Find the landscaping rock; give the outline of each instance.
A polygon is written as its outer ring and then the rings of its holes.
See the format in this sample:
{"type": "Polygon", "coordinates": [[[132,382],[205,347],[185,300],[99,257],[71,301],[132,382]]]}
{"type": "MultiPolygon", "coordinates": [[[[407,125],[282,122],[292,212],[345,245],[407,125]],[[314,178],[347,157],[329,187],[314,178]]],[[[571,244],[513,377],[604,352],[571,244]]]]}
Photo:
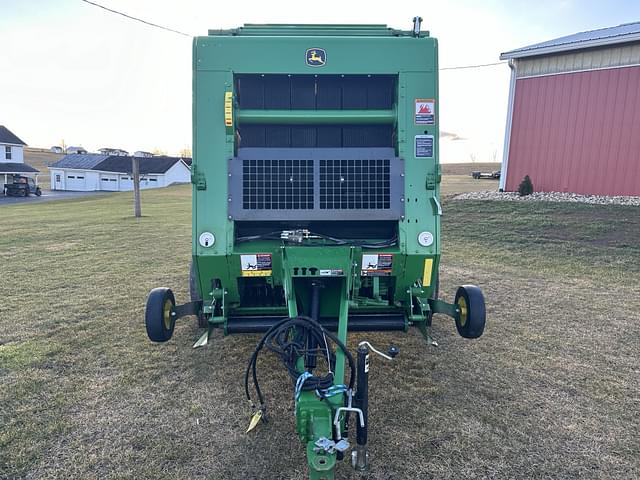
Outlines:
{"type": "Polygon", "coordinates": [[[636,196],[613,196],[583,195],[571,193],[555,192],[534,192],[533,194],[525,196],[519,196],[517,192],[508,192],[485,191],[481,192],[475,192],[463,193],[455,196],[453,200],[482,200],[505,201],[533,202],[538,201],[556,202],[579,203],[606,205],[617,205],[640,206],[640,197],[636,196]]]}

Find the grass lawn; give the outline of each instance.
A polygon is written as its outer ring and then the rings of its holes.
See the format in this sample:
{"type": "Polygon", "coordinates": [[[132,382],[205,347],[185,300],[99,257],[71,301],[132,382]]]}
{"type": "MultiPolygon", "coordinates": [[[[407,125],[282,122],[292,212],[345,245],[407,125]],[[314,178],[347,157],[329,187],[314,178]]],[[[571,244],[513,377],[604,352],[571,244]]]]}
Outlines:
{"type": "MultiPolygon", "coordinates": [[[[193,318],[182,321],[168,344],[154,345],[147,340],[143,322],[144,301],[151,287],[172,286],[179,301],[186,300],[191,239],[189,186],[143,191],[143,219],[134,220],[129,193],[29,205],[3,206],[4,229],[0,238],[0,478],[305,479],[305,451],[295,436],[290,383],[278,360],[265,355],[260,366],[272,421],[246,436],[250,411],[243,397],[242,374],[259,336],[215,337],[210,347],[193,351],[190,347],[200,333],[193,318]]],[[[370,380],[370,429],[371,479],[548,479],[552,478],[631,479],[640,477],[640,241],[640,210],[635,207],[444,200],[441,296],[451,302],[457,284],[478,283],[487,297],[488,323],[484,336],[475,342],[459,338],[452,321],[436,316],[434,334],[441,347],[428,348],[417,330],[404,334],[352,334],[350,346],[365,338],[382,347],[394,342],[402,352],[393,363],[373,358],[370,380]]],[[[337,478],[357,478],[345,461],[338,466],[337,478]]]]}

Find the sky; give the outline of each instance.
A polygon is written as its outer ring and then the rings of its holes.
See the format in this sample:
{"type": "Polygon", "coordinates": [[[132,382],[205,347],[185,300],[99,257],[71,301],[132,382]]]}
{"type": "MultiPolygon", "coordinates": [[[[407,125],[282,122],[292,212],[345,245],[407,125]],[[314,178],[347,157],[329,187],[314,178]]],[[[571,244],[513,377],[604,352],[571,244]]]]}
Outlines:
{"type": "MultiPolygon", "coordinates": [[[[82,146],[91,151],[106,147],[151,151],[160,150],[173,155],[191,146],[191,38],[152,27],[113,14],[79,0],[0,0],[0,122],[33,147],[48,147],[61,144],[82,146]]],[[[385,2],[359,1],[259,1],[237,0],[230,2],[195,0],[165,1],[155,0],[94,0],[110,8],[193,35],[206,35],[208,29],[234,28],[246,23],[380,23],[409,31],[414,15],[423,17],[422,28],[438,39],[440,68],[498,62],[501,52],[570,34],[640,20],[640,2],[633,0],[568,0],[402,1],[385,2]]],[[[440,71],[440,129],[456,135],[460,139],[442,138],[440,162],[501,161],[510,75],[507,63],[483,68],[440,71]]]]}

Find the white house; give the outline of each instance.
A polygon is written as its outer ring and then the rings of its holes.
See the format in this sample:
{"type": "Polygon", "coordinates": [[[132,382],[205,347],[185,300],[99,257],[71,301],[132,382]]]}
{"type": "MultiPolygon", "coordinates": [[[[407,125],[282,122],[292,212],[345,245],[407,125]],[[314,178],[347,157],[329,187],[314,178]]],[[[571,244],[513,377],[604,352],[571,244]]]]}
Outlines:
{"type": "Polygon", "coordinates": [[[155,155],[151,152],[141,151],[135,151],[133,155],[133,156],[138,157],[152,157],[155,155]]]}
{"type": "Polygon", "coordinates": [[[0,161],[10,163],[24,163],[24,155],[23,150],[26,145],[23,141],[4,126],[0,126],[0,161]]]}
{"type": "Polygon", "coordinates": [[[87,154],[87,152],[83,147],[79,146],[68,146],[65,153],[70,154],[87,154]]]}
{"type": "MultiPolygon", "coordinates": [[[[128,156],[92,154],[70,154],[49,166],[52,190],[89,191],[127,191],[133,189],[132,165],[132,157],[128,156]]],[[[140,188],[154,188],[165,187],[175,183],[190,183],[190,169],[182,159],[173,157],[158,156],[150,158],[139,158],[140,180],[140,188]]]]}
{"type": "Polygon", "coordinates": [[[38,173],[38,170],[24,163],[24,147],[27,144],[5,127],[0,125],[0,181],[3,181],[2,185],[9,183],[14,175],[25,175],[30,176],[38,173]]]}
{"type": "Polygon", "coordinates": [[[129,154],[126,150],[114,148],[110,148],[104,147],[106,148],[101,148],[98,150],[101,154],[105,155],[120,156],[128,156],[129,154]]]}

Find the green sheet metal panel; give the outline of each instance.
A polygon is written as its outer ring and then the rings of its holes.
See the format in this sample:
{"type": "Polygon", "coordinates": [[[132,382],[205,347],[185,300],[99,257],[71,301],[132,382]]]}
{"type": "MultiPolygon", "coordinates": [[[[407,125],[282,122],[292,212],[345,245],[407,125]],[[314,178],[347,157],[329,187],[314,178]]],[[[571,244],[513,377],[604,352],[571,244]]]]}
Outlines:
{"type": "MultiPolygon", "coordinates": [[[[368,121],[366,112],[351,114],[364,116],[366,121],[394,122],[396,132],[396,153],[405,163],[404,192],[405,216],[398,224],[399,241],[397,246],[378,250],[396,253],[394,276],[397,265],[407,265],[398,278],[398,287],[405,288],[421,278],[425,258],[433,258],[437,267],[440,252],[438,207],[439,185],[437,41],[423,34],[417,37],[380,26],[247,26],[235,34],[231,31],[193,39],[194,87],[194,149],[193,180],[203,179],[203,183],[193,185],[193,255],[197,263],[199,257],[226,256],[227,269],[213,273],[200,268],[201,291],[207,292],[210,275],[224,277],[225,288],[230,288],[230,301],[238,301],[234,277],[238,276],[239,251],[247,249],[246,245],[234,247],[234,223],[228,216],[228,162],[234,155],[235,131],[224,124],[224,92],[233,92],[234,74],[397,75],[397,101],[393,111],[370,111],[368,121]],[[435,110],[432,124],[420,124],[416,120],[416,100],[433,99],[435,110]],[[306,61],[307,51],[312,48],[323,49],[326,54],[324,66],[309,66],[306,61]],[[211,231],[217,238],[213,247],[203,248],[197,243],[200,232],[211,231]],[[424,142],[420,147],[422,156],[416,156],[416,140],[432,137],[429,157],[425,157],[424,142]],[[429,247],[420,246],[417,239],[422,230],[433,233],[434,241],[429,247]]],[[[268,109],[258,112],[245,112],[250,117],[270,115],[268,109]]],[[[274,268],[273,281],[278,284],[281,276],[274,268]]],[[[291,113],[293,123],[300,113],[291,113]]],[[[237,112],[234,123],[244,112],[237,112]]],[[[275,114],[287,116],[287,110],[275,114]]],[[[339,115],[339,111],[323,115],[339,115]]],[[[276,253],[273,243],[270,252],[276,253]]]]}

